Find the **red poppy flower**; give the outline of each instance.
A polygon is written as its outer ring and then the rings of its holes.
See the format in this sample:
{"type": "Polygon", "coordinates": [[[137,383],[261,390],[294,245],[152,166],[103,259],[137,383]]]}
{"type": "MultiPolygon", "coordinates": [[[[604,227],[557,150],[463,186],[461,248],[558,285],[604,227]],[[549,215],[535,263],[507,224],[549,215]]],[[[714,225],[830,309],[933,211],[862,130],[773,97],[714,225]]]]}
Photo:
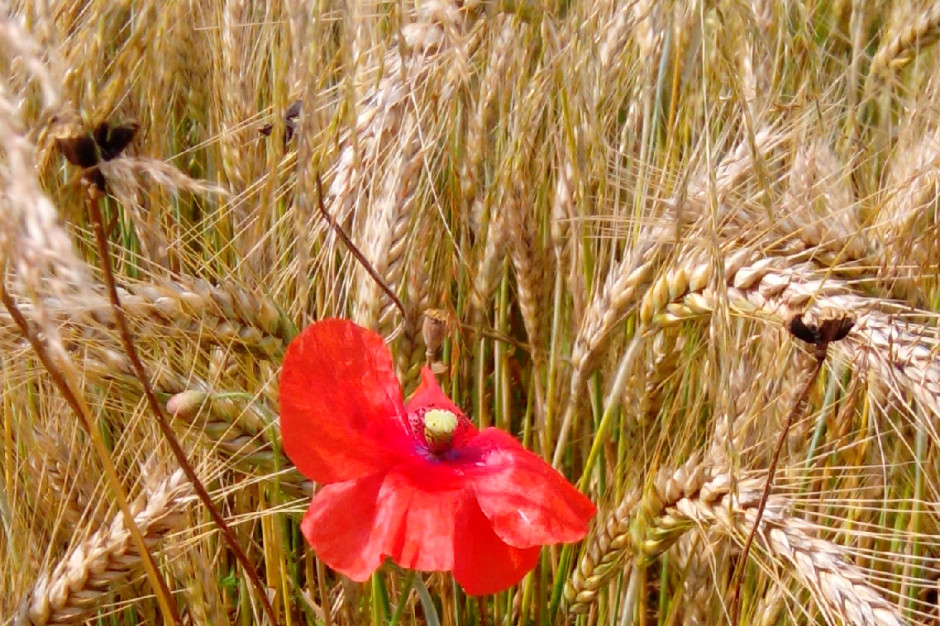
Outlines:
{"type": "Polygon", "coordinates": [[[547,464],[506,433],[494,427],[479,431],[441,390],[431,372],[425,367],[419,389],[405,403],[389,351],[380,336],[345,320],[325,320],[310,326],[289,345],[284,360],[279,392],[284,449],[302,473],[324,486],[314,497],[301,525],[303,534],[325,564],[357,581],[365,581],[387,557],[404,568],[426,571],[450,571],[470,595],[492,594],[515,584],[535,566],[541,545],[579,541],[585,534],[596,507],[547,464]]]}

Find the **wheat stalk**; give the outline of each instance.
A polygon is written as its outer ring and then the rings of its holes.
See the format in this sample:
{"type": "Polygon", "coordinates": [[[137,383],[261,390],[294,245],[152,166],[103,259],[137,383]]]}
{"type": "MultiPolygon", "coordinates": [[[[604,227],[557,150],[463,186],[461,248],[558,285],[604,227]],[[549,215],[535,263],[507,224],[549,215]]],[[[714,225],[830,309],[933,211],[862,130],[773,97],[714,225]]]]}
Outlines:
{"type": "Polygon", "coordinates": [[[565,587],[565,595],[570,611],[577,613],[586,612],[595,600],[601,587],[628,561],[648,562],[666,550],[692,526],[679,519],[666,516],[664,512],[686,493],[696,493],[708,478],[707,469],[696,459],[690,459],[683,467],[673,473],[662,472],[653,486],[641,496],[635,491],[628,493],[613,511],[596,523],[578,566],[565,587]]]}
{"type": "MultiPolygon", "coordinates": [[[[293,328],[270,299],[231,283],[212,285],[203,279],[181,279],[177,281],[160,280],[150,283],[127,284],[119,291],[126,314],[141,336],[165,338],[176,333],[182,338],[199,337],[203,340],[225,346],[238,346],[260,356],[269,358],[279,356],[293,333],[293,328]]],[[[113,323],[110,314],[110,305],[104,294],[90,292],[78,297],[38,299],[21,307],[27,318],[54,324],[63,341],[105,332],[113,323]]],[[[19,332],[8,313],[0,311],[0,339],[14,345],[18,339],[19,332]]]]}
{"type": "MultiPolygon", "coordinates": [[[[32,452],[29,459],[29,465],[34,481],[35,492],[40,496],[37,500],[39,520],[53,521],[58,528],[60,535],[66,535],[70,537],[88,513],[93,486],[89,484],[83,473],[87,473],[88,468],[81,467],[82,463],[70,450],[70,446],[59,433],[37,430],[29,435],[24,435],[24,440],[28,441],[32,452]]],[[[73,440],[71,446],[77,445],[73,440]]]]}
{"type": "MultiPolygon", "coordinates": [[[[590,303],[580,324],[571,352],[571,373],[568,404],[557,436],[553,465],[558,466],[574,422],[581,390],[588,374],[602,354],[606,338],[611,331],[642,298],[644,302],[651,297],[658,301],[683,293],[688,289],[688,281],[702,288],[710,275],[698,265],[693,273],[678,266],[668,277],[660,274],[657,285],[649,286],[658,268],[673,249],[668,243],[675,238],[675,232],[662,225],[654,225],[646,230],[634,248],[624,255],[623,260],[611,267],[598,294],[590,303]]],[[[747,141],[739,143],[720,164],[715,175],[714,191],[719,203],[754,171],[756,161],[779,150],[782,136],[769,127],[755,133],[756,157],[747,141]]],[[[711,194],[708,175],[702,174],[691,181],[682,197],[673,203],[680,223],[704,213],[711,194]]],[[[646,322],[652,315],[643,311],[645,304],[641,303],[640,320],[646,322]]]]}

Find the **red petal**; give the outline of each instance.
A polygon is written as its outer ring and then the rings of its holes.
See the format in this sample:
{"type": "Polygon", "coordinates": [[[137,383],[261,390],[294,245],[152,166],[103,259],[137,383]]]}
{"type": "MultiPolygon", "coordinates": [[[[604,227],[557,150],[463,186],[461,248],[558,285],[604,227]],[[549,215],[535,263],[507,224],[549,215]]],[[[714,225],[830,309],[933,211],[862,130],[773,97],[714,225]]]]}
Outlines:
{"type": "Polygon", "coordinates": [[[358,581],[365,580],[387,556],[402,567],[424,571],[450,571],[454,568],[455,518],[463,500],[474,502],[471,493],[458,489],[435,490],[414,479],[422,463],[427,470],[428,463],[416,461],[408,472],[396,471],[326,486],[314,498],[301,526],[303,533],[320,558],[331,567],[358,581]]]}
{"type": "Polygon", "coordinates": [[[491,523],[479,508],[471,497],[459,511],[456,532],[454,577],[469,595],[482,595],[496,593],[516,584],[530,571],[535,567],[539,556],[540,547],[516,548],[506,544],[494,533],[491,523]]]}
{"type": "Polygon", "coordinates": [[[403,404],[400,386],[394,374],[392,358],[381,337],[346,320],[331,319],[319,322],[308,327],[289,345],[283,363],[279,390],[280,420],[284,450],[303,474],[316,481],[325,484],[357,478],[389,468],[412,444],[405,433],[403,404]]]}
{"type": "Polygon", "coordinates": [[[383,555],[372,543],[373,525],[377,520],[377,503],[378,493],[384,480],[382,473],[361,479],[328,485],[315,495],[301,524],[301,531],[320,559],[332,568],[359,582],[365,581],[382,563],[383,555]]]}
{"type": "Polygon", "coordinates": [[[460,454],[466,460],[465,475],[482,511],[490,521],[496,534],[508,544],[521,548],[558,543],[568,543],[580,540],[586,535],[589,521],[596,511],[594,504],[539,457],[527,450],[512,436],[496,428],[488,428],[480,433],[460,454]],[[478,460],[471,462],[475,451],[479,454],[478,460]]]}
{"type": "MultiPolygon", "coordinates": [[[[382,549],[394,562],[405,568],[426,571],[449,571],[453,569],[454,561],[456,515],[461,501],[473,497],[461,489],[435,490],[433,485],[427,484],[423,480],[416,482],[412,471],[393,471],[388,474],[379,494],[379,524],[386,527],[378,531],[383,534],[382,549]]],[[[420,463],[428,468],[430,464],[420,463]]]]}
{"type": "Polygon", "coordinates": [[[441,389],[432,371],[426,366],[421,369],[421,382],[416,390],[406,403],[405,408],[408,413],[413,413],[429,407],[433,407],[450,411],[459,416],[464,414],[441,389]]]}

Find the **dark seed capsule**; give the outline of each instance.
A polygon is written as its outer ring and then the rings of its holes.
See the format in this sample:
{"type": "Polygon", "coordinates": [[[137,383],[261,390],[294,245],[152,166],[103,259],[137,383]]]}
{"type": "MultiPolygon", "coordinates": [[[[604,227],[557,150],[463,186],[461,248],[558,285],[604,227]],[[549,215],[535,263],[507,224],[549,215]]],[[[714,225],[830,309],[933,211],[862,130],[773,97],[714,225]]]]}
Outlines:
{"type": "Polygon", "coordinates": [[[68,112],[50,119],[50,135],[54,140],[56,145],[70,164],[85,168],[91,167],[99,163],[101,159],[99,149],[87,127],[79,116],[74,113],[68,112]]]}
{"type": "Polygon", "coordinates": [[[82,174],[82,179],[87,184],[95,188],[102,193],[107,193],[106,182],[104,176],[98,167],[96,165],[95,167],[89,168],[82,174]]]}
{"type": "Polygon", "coordinates": [[[297,100],[289,106],[285,113],[286,130],[285,133],[285,141],[290,141],[296,131],[297,122],[302,111],[302,101],[297,100]]]}
{"type": "Polygon", "coordinates": [[[132,141],[139,127],[137,123],[131,122],[118,125],[111,127],[107,121],[100,123],[96,128],[94,133],[95,141],[100,149],[102,159],[108,161],[118,156],[132,141]]]}
{"type": "Polygon", "coordinates": [[[100,155],[97,146],[92,138],[87,132],[83,135],[65,137],[56,137],[55,141],[58,148],[69,162],[74,165],[85,168],[93,166],[100,162],[100,155]]]}
{"type": "Polygon", "coordinates": [[[807,326],[803,321],[801,314],[795,314],[789,323],[788,328],[792,335],[801,340],[812,344],[816,344],[818,339],[817,329],[807,326]]]}
{"type": "Polygon", "coordinates": [[[54,117],[49,121],[52,125],[52,135],[57,146],[69,163],[84,169],[82,180],[88,185],[95,188],[102,193],[106,192],[105,178],[98,166],[103,161],[109,161],[119,156],[132,141],[139,127],[137,123],[128,122],[112,126],[106,121],[99,123],[91,133],[76,113],[67,113],[60,117],[54,117]]]}
{"type": "Polygon", "coordinates": [[[843,311],[827,308],[819,312],[815,321],[808,324],[803,320],[802,314],[795,314],[788,324],[789,331],[797,338],[817,346],[823,346],[844,339],[855,325],[856,321],[855,315],[849,311],[843,311]]]}
{"type": "Polygon", "coordinates": [[[854,316],[848,315],[826,319],[820,322],[819,333],[821,339],[828,343],[841,340],[847,336],[855,324],[855,320],[854,316]]]}

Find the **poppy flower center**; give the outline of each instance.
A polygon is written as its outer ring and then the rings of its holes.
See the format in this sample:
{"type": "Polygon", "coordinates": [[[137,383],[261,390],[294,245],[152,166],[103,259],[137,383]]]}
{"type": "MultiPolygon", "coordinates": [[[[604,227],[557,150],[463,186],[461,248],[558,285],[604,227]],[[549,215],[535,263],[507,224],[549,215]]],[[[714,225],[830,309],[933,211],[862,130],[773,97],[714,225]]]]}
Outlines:
{"type": "Polygon", "coordinates": [[[431,409],[424,414],[423,418],[425,438],[430,451],[435,454],[443,453],[449,449],[458,424],[458,417],[450,411],[439,409],[431,409]]]}

